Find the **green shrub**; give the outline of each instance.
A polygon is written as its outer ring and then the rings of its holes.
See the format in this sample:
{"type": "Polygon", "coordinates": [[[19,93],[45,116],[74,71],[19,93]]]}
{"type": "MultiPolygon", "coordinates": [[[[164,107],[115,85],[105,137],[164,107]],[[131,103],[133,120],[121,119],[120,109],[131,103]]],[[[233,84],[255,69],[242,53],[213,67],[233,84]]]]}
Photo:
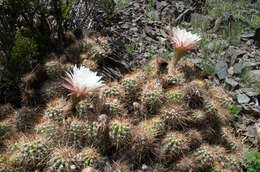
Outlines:
{"type": "Polygon", "coordinates": [[[115,11],[116,3],[115,4],[114,0],[101,0],[99,5],[102,11],[104,11],[108,16],[108,18],[110,18],[114,17],[116,13],[115,11]]]}
{"type": "Polygon", "coordinates": [[[248,172],[255,172],[260,171],[260,152],[252,151],[251,151],[245,155],[244,156],[244,161],[246,165],[247,171],[248,172]]]}

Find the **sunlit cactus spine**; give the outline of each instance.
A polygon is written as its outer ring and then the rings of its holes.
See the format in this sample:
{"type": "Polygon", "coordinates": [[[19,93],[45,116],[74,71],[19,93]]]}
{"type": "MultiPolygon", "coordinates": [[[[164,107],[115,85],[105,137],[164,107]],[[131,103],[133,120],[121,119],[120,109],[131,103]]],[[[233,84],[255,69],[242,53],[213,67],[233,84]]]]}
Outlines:
{"type": "Polygon", "coordinates": [[[13,129],[11,122],[12,121],[7,120],[5,121],[0,122],[0,139],[3,140],[9,138],[10,135],[11,137],[12,133],[11,133],[13,129]]]}
{"type": "MultiPolygon", "coordinates": [[[[88,121],[85,126],[86,140],[89,145],[92,145],[100,149],[100,150],[104,150],[106,148],[108,141],[108,133],[106,128],[102,128],[100,122],[96,121],[91,122],[89,121],[88,121]]],[[[105,125],[104,127],[106,127],[105,125]]]]}
{"type": "Polygon", "coordinates": [[[130,169],[134,168],[128,163],[123,161],[118,160],[120,161],[117,161],[113,162],[112,166],[112,170],[116,172],[129,172],[133,171],[130,169]]]}
{"type": "Polygon", "coordinates": [[[89,119],[87,118],[93,114],[93,106],[92,102],[91,102],[87,99],[83,99],[85,100],[82,100],[77,104],[75,108],[76,108],[76,112],[78,117],[81,119],[89,119]]]}
{"type": "Polygon", "coordinates": [[[176,131],[172,131],[174,132],[169,132],[162,141],[160,145],[160,158],[170,160],[168,159],[173,160],[174,158],[178,158],[182,156],[183,154],[189,150],[189,139],[183,133],[176,131]]]}
{"type": "Polygon", "coordinates": [[[46,143],[42,139],[38,139],[30,142],[22,143],[21,146],[21,151],[23,159],[23,163],[30,168],[41,167],[45,165],[44,163],[44,159],[48,153],[48,151],[49,151],[46,143]]]}
{"type": "Polygon", "coordinates": [[[88,59],[84,59],[82,63],[83,66],[87,67],[92,70],[95,71],[93,70],[97,70],[98,66],[96,62],[94,60],[88,59]]]}
{"type": "Polygon", "coordinates": [[[98,138],[98,122],[94,122],[96,121],[92,122],[87,122],[85,126],[87,138],[88,142],[93,144],[97,142],[98,138]]]}
{"type": "Polygon", "coordinates": [[[198,109],[203,108],[205,103],[204,93],[199,87],[192,85],[188,84],[190,85],[187,85],[184,91],[184,98],[183,96],[184,101],[186,104],[187,108],[198,109]]]}
{"type": "Polygon", "coordinates": [[[12,153],[8,158],[8,164],[10,164],[10,167],[8,168],[14,169],[21,168],[23,160],[23,156],[21,152],[22,151],[16,151],[12,153]]]}
{"type": "Polygon", "coordinates": [[[46,113],[49,119],[57,122],[62,122],[63,116],[63,110],[58,108],[50,108],[52,109],[47,109],[46,113]]]}
{"type": "Polygon", "coordinates": [[[41,123],[35,126],[35,130],[36,134],[43,135],[46,139],[47,141],[48,139],[49,143],[56,144],[60,144],[62,136],[62,132],[60,128],[60,127],[55,124],[48,122],[43,122],[45,123],[41,123]]]}
{"type": "Polygon", "coordinates": [[[209,87],[208,82],[205,80],[201,80],[198,79],[191,81],[190,84],[191,85],[196,87],[200,89],[201,90],[207,90],[209,87]]]}
{"type": "Polygon", "coordinates": [[[190,172],[191,170],[193,171],[194,169],[194,171],[198,170],[197,167],[196,163],[195,158],[194,156],[183,156],[181,160],[180,160],[175,164],[177,165],[173,167],[173,171],[186,172],[190,172]]]}
{"type": "Polygon", "coordinates": [[[96,168],[100,166],[102,160],[101,156],[95,148],[87,147],[88,148],[84,148],[81,152],[76,155],[76,158],[80,165],[84,167],[84,168],[90,166],[90,167],[94,167],[96,168]]]}
{"type": "Polygon", "coordinates": [[[146,130],[150,130],[148,131],[152,132],[155,137],[160,135],[163,134],[163,133],[165,129],[165,124],[163,119],[159,116],[156,116],[152,118],[151,119],[140,122],[138,126],[144,128],[146,130]]]}
{"type": "Polygon", "coordinates": [[[148,112],[154,113],[158,111],[159,107],[161,106],[163,101],[162,92],[158,91],[148,91],[144,93],[143,98],[142,100],[148,112]]]}
{"type": "Polygon", "coordinates": [[[104,103],[102,112],[105,114],[107,114],[109,116],[118,115],[122,115],[123,111],[123,109],[122,105],[121,105],[119,100],[114,98],[108,98],[104,101],[106,102],[104,103]]]}
{"type": "Polygon", "coordinates": [[[66,90],[61,86],[61,82],[59,81],[46,81],[48,82],[44,82],[40,90],[40,94],[44,101],[47,102],[53,99],[55,99],[59,97],[61,97],[66,94],[66,90]]]}
{"type": "Polygon", "coordinates": [[[162,117],[165,122],[166,127],[169,129],[173,129],[184,128],[188,126],[189,122],[189,120],[186,114],[185,113],[181,111],[179,112],[176,110],[175,110],[173,106],[167,105],[166,105],[167,107],[162,109],[162,117]]]}
{"type": "Polygon", "coordinates": [[[162,87],[164,88],[168,88],[176,85],[180,83],[180,79],[174,75],[168,74],[170,75],[166,75],[162,77],[162,87]]]}
{"type": "Polygon", "coordinates": [[[175,91],[171,91],[167,92],[166,96],[167,100],[172,102],[175,103],[181,103],[183,100],[183,93],[177,90],[175,91]]]}
{"type": "Polygon", "coordinates": [[[116,146],[118,148],[120,148],[120,146],[127,146],[129,143],[130,132],[131,124],[127,119],[117,118],[112,120],[111,120],[109,124],[109,137],[111,140],[112,144],[116,146]]]}
{"type": "Polygon", "coordinates": [[[207,103],[205,105],[204,110],[205,108],[207,122],[214,125],[219,125],[224,124],[225,119],[224,119],[222,115],[221,116],[218,110],[218,106],[217,108],[216,103],[215,101],[207,101],[207,103]]]}
{"type": "Polygon", "coordinates": [[[104,56],[104,55],[106,52],[102,46],[97,45],[93,45],[92,47],[88,52],[88,54],[89,58],[95,61],[100,60],[105,57],[104,56]]]}
{"type": "Polygon", "coordinates": [[[220,131],[220,135],[222,140],[221,140],[226,149],[230,152],[233,152],[238,149],[239,145],[238,141],[234,137],[229,129],[225,127],[222,127],[220,131]]]}
{"type": "Polygon", "coordinates": [[[62,148],[58,148],[54,149],[52,153],[49,161],[48,162],[48,166],[49,166],[48,170],[54,172],[67,172],[74,171],[78,170],[76,159],[76,154],[75,150],[72,149],[68,147],[64,147],[62,148]]]}
{"type": "Polygon", "coordinates": [[[47,146],[46,141],[42,138],[34,138],[36,137],[31,138],[23,137],[22,139],[18,140],[14,143],[11,143],[8,149],[11,154],[8,157],[8,161],[15,169],[19,170],[20,169],[16,167],[23,167],[23,169],[28,170],[36,169],[44,167],[47,154],[48,154],[49,150],[47,146]]]}
{"type": "Polygon", "coordinates": [[[240,166],[241,160],[238,160],[240,159],[235,156],[237,155],[227,155],[229,156],[224,156],[221,162],[221,165],[223,169],[229,169],[231,171],[238,171],[240,170],[240,166]]]}
{"type": "Polygon", "coordinates": [[[66,63],[62,65],[63,71],[67,72],[71,72],[73,69],[73,64],[69,63],[66,63]]]}
{"type": "Polygon", "coordinates": [[[57,123],[58,124],[62,124],[64,117],[64,109],[63,109],[66,103],[65,99],[61,98],[57,98],[53,100],[52,99],[49,103],[48,101],[47,107],[45,111],[45,116],[44,118],[48,119],[57,123]]]}
{"type": "Polygon", "coordinates": [[[131,102],[138,101],[141,89],[139,84],[136,80],[131,78],[128,78],[122,81],[122,87],[124,91],[124,96],[126,101],[131,102]]]}
{"type": "Polygon", "coordinates": [[[161,106],[163,102],[163,98],[162,89],[161,85],[158,80],[150,80],[152,81],[148,81],[146,85],[144,85],[142,96],[142,102],[148,113],[152,113],[152,114],[157,112],[161,106]]]}
{"type": "Polygon", "coordinates": [[[109,98],[114,97],[115,98],[119,98],[120,96],[120,91],[118,87],[119,86],[114,85],[116,86],[108,87],[104,88],[103,93],[104,97],[109,98]]]}
{"type": "Polygon", "coordinates": [[[225,171],[223,170],[230,171],[239,171],[240,167],[241,159],[241,155],[237,154],[228,154],[224,147],[218,147],[218,146],[215,148],[216,152],[216,158],[215,165],[219,170],[220,171],[225,171]]]}
{"type": "Polygon", "coordinates": [[[68,145],[81,146],[83,144],[84,138],[85,133],[84,124],[83,122],[76,119],[73,119],[65,128],[65,133],[64,131],[65,138],[65,142],[69,144],[68,145]]]}
{"type": "Polygon", "coordinates": [[[195,159],[197,164],[197,168],[201,170],[209,169],[213,167],[214,161],[214,149],[208,145],[203,145],[197,149],[194,154],[195,155],[195,159]]]}
{"type": "Polygon", "coordinates": [[[150,125],[146,126],[145,123],[141,122],[140,124],[131,130],[131,134],[132,140],[131,145],[131,149],[133,152],[137,160],[143,160],[149,156],[150,156],[152,152],[155,152],[155,146],[156,136],[158,136],[158,133],[153,130],[152,130],[150,125]]]}
{"type": "Polygon", "coordinates": [[[202,144],[203,140],[201,133],[197,130],[195,129],[191,129],[185,132],[185,135],[188,139],[189,144],[188,142],[188,144],[191,149],[197,149],[202,144]]]}
{"type": "Polygon", "coordinates": [[[207,123],[207,117],[205,112],[201,110],[195,110],[193,111],[188,115],[189,121],[192,125],[197,126],[201,126],[203,124],[207,123]]]}

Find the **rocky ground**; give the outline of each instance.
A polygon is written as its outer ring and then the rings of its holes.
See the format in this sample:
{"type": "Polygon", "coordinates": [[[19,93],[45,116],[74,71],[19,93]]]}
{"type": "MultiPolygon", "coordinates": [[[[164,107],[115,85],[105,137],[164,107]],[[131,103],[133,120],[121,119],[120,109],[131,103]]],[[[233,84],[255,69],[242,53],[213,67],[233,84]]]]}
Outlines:
{"type": "MultiPolygon", "coordinates": [[[[187,88],[193,79],[208,82],[211,89],[207,89],[205,85],[201,86],[202,92],[207,92],[215,98],[214,93],[222,97],[231,97],[230,101],[225,108],[221,107],[231,115],[224,123],[221,129],[223,133],[232,137],[221,137],[220,141],[213,142],[218,146],[225,146],[220,154],[236,155],[237,165],[241,158],[239,152],[242,145],[251,149],[259,149],[260,137],[260,53],[259,49],[260,43],[260,1],[247,2],[243,1],[197,0],[174,1],[170,0],[133,0],[117,0],[116,10],[113,16],[102,15],[98,20],[93,22],[93,27],[84,30],[84,39],[76,42],[64,50],[64,53],[58,56],[54,53],[49,55],[48,59],[43,67],[49,79],[44,82],[41,87],[27,86],[28,76],[24,75],[20,88],[23,92],[21,101],[21,105],[33,106],[33,112],[41,114],[51,121],[49,124],[56,124],[57,120],[48,118],[46,109],[65,103],[60,98],[59,103],[52,103],[48,101],[54,97],[65,96],[69,92],[60,86],[62,81],[60,76],[64,76],[64,70],[69,70],[73,64],[81,64],[101,73],[105,81],[120,81],[119,85],[107,84],[108,89],[114,86],[121,88],[124,82],[129,76],[124,76],[129,73],[136,74],[145,73],[145,77],[154,82],[158,76],[154,75],[150,76],[147,72],[153,74],[151,62],[158,57],[168,61],[173,57],[174,50],[169,40],[169,36],[172,27],[177,26],[199,34],[202,38],[197,48],[187,53],[179,68],[181,81],[174,89],[186,95],[184,87],[187,88]],[[235,143],[242,142],[238,149],[234,151],[228,140],[235,143]],[[36,98],[38,95],[44,98],[44,102],[36,98]],[[199,76],[193,76],[194,71],[199,76]],[[218,87],[222,91],[216,91],[218,87]],[[42,103],[47,105],[42,107],[42,103]]],[[[212,142],[204,138],[215,134],[207,133],[196,126],[206,119],[202,118],[197,121],[190,122],[191,119],[185,119],[184,128],[177,129],[184,133],[180,133],[174,137],[187,139],[189,135],[185,128],[194,127],[199,130],[198,138],[202,134],[202,140],[195,146],[188,144],[188,148],[179,148],[184,156],[189,151],[194,153],[190,156],[182,159],[176,163],[172,160],[169,161],[174,162],[168,169],[178,169],[182,167],[182,163],[188,162],[193,165],[189,158],[200,157],[195,153],[198,147],[211,156],[215,162],[220,162],[213,152],[220,147],[211,147],[212,142]],[[195,126],[187,127],[191,123],[195,126]]],[[[112,145],[111,151],[121,150],[114,154],[108,151],[102,154],[103,168],[107,171],[119,168],[124,169],[129,167],[129,161],[124,155],[126,147],[118,150],[118,145],[112,145]]],[[[167,169],[168,162],[164,162],[164,158],[160,157],[147,162],[140,158],[140,162],[131,166],[141,171],[149,171],[153,168],[162,171],[167,169]]],[[[21,115],[22,123],[28,125],[30,129],[45,125],[41,119],[34,119],[33,126],[29,126],[32,122],[24,119],[22,114],[34,114],[22,108],[15,111],[17,119],[11,119],[11,126],[15,125],[16,130],[21,127],[19,121],[21,115]]],[[[133,125],[130,135],[138,129],[143,130],[142,125],[153,125],[148,122],[139,121],[130,117],[131,122],[117,119],[116,115],[112,115],[109,125],[120,123],[133,125]]],[[[125,100],[120,98],[124,110],[128,108],[126,113],[132,115],[139,112],[138,108],[143,104],[138,100],[136,106],[125,107],[125,100]]],[[[168,129],[153,137],[159,139],[154,142],[164,144],[163,139],[169,136],[168,129]]],[[[62,124],[60,130],[64,127],[69,131],[72,126],[73,121],[68,121],[68,126],[62,124]]],[[[160,82],[164,95],[164,101],[169,90],[162,88],[164,83],[160,82]]],[[[23,137],[22,142],[27,143],[34,139],[23,137]]],[[[14,113],[13,109],[7,106],[5,110],[14,113]]],[[[62,150],[55,147],[54,151],[62,154],[62,150]]],[[[146,88],[144,82],[142,96],[144,96],[146,88]]],[[[65,152],[75,153],[69,147],[65,152]]],[[[208,166],[207,162],[205,167],[189,167],[196,169],[204,168],[208,166]]],[[[96,155],[102,152],[98,146],[98,152],[92,153],[96,155]]],[[[38,77],[37,70],[40,74],[42,69],[35,68],[38,77]]],[[[113,99],[109,99],[111,104],[116,104],[113,99]]],[[[10,141],[13,145],[18,138],[10,141]]],[[[155,115],[150,120],[158,120],[155,115]]],[[[148,158],[152,148],[148,148],[148,158]]],[[[4,129],[1,138],[6,135],[4,129]]],[[[5,153],[6,145],[6,141],[3,146],[5,153]]],[[[146,145],[152,140],[147,139],[146,145]]],[[[95,119],[98,124],[101,119],[95,119]]],[[[50,131],[53,131],[52,125],[50,125],[50,131]]],[[[161,150],[160,154],[167,154],[161,150]]],[[[170,128],[169,130],[176,130],[176,128],[170,128]]],[[[119,114],[124,118],[125,114],[119,114]]],[[[115,138],[109,138],[110,142],[115,138]]],[[[37,81],[41,82],[40,76],[37,81]]],[[[135,140],[141,139],[136,136],[135,140]]],[[[133,157],[134,161],[139,158],[133,157]]],[[[237,166],[229,171],[235,170],[237,166]]],[[[138,147],[137,143],[132,144],[138,147]]],[[[104,108],[103,112],[108,111],[104,108]]],[[[195,82],[196,87],[199,84],[195,82]]]]}

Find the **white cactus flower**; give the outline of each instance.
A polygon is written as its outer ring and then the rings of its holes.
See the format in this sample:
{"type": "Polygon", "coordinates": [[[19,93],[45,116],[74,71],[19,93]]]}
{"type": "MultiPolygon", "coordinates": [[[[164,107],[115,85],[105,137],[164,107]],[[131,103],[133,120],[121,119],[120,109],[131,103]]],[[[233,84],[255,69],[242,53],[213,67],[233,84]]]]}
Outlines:
{"type": "Polygon", "coordinates": [[[186,29],[181,29],[178,27],[174,27],[172,30],[172,36],[170,36],[170,40],[171,39],[173,44],[176,49],[181,49],[185,51],[186,51],[194,47],[195,44],[201,39],[199,35],[195,34],[192,34],[192,33],[185,30],[186,29]]]}
{"type": "Polygon", "coordinates": [[[90,69],[83,66],[80,66],[79,68],[75,65],[72,72],[66,72],[67,75],[66,78],[64,78],[68,83],[63,84],[63,86],[71,91],[70,95],[75,95],[78,97],[86,96],[88,93],[96,90],[104,85],[102,80],[101,82],[101,78],[103,78],[99,76],[98,77],[96,72],[92,72],[90,69]]]}

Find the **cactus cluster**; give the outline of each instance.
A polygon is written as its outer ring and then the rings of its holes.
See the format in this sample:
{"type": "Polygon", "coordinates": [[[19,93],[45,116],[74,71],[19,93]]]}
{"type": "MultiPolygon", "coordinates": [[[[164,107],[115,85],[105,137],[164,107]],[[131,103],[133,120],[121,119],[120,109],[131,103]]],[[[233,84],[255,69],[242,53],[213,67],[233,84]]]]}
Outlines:
{"type": "Polygon", "coordinates": [[[109,136],[111,139],[113,144],[116,144],[116,146],[123,145],[127,144],[128,142],[129,137],[130,133],[129,134],[130,127],[130,123],[124,120],[116,119],[115,119],[111,121],[109,127],[109,136]]]}
{"type": "Polygon", "coordinates": [[[121,113],[122,109],[121,104],[120,106],[120,101],[117,99],[112,98],[108,98],[104,104],[103,109],[103,113],[104,113],[110,116],[117,115],[121,113]]]}
{"type": "Polygon", "coordinates": [[[64,133],[65,137],[65,142],[68,142],[70,146],[71,145],[74,145],[78,146],[83,144],[82,143],[84,138],[84,124],[80,121],[75,119],[75,120],[72,121],[66,128],[64,133]]]}
{"type": "Polygon", "coordinates": [[[120,96],[120,92],[117,86],[113,86],[113,87],[106,88],[104,91],[104,96],[107,98],[113,97],[117,97],[120,96]]]}
{"type": "Polygon", "coordinates": [[[162,157],[171,158],[176,158],[182,156],[180,155],[184,153],[189,149],[188,142],[188,138],[186,138],[184,134],[176,132],[170,132],[172,133],[168,133],[162,141],[161,148],[161,152],[160,152],[162,157]]]}
{"type": "Polygon", "coordinates": [[[75,109],[76,107],[76,110],[77,114],[80,119],[88,119],[88,115],[89,117],[92,113],[93,115],[93,105],[89,100],[85,99],[81,101],[76,105],[75,109]]]}
{"type": "MultiPolygon", "coordinates": [[[[86,170],[99,171],[177,171],[183,172],[194,171],[237,171],[240,167],[242,147],[244,143],[239,143],[238,138],[229,130],[230,115],[223,102],[227,96],[207,80],[194,77],[185,78],[186,73],[174,68],[169,74],[165,69],[169,66],[163,61],[162,72],[155,69],[156,64],[152,62],[146,71],[139,70],[127,75],[119,82],[112,82],[105,84],[98,75],[84,67],[73,67],[73,77],[68,74],[71,69],[71,64],[60,64],[56,59],[45,63],[45,69],[49,78],[40,89],[41,95],[44,101],[36,109],[22,108],[15,111],[14,115],[7,115],[13,112],[12,108],[0,113],[0,137],[3,141],[3,145],[10,148],[3,151],[4,165],[12,171],[30,171],[34,170],[59,172],[88,171],[86,170]],[[64,81],[58,78],[67,71],[67,83],[62,85],[67,89],[61,89],[61,85],[64,81]],[[33,139],[19,139],[20,133],[33,139]],[[11,132],[15,128],[18,134],[11,132]],[[82,72],[87,75],[81,76],[82,72]]],[[[103,54],[103,47],[97,45],[94,40],[89,39],[84,47],[92,52],[82,52],[79,63],[92,68],[103,54]]],[[[35,76],[25,76],[29,84],[35,76]]]]}
{"type": "Polygon", "coordinates": [[[55,172],[66,172],[73,171],[77,170],[76,158],[76,154],[74,150],[65,147],[65,148],[58,149],[54,150],[48,163],[49,167],[49,170],[55,172]]]}
{"type": "Polygon", "coordinates": [[[63,118],[63,110],[59,108],[51,108],[53,109],[48,109],[46,113],[49,119],[57,122],[61,122],[63,118]]]}
{"type": "Polygon", "coordinates": [[[129,101],[137,101],[139,97],[140,87],[137,81],[133,79],[130,78],[128,79],[123,80],[122,85],[124,92],[125,99],[127,99],[129,101]]]}
{"type": "Polygon", "coordinates": [[[162,92],[158,91],[146,91],[148,92],[144,93],[143,98],[142,100],[148,112],[153,113],[154,113],[158,110],[162,103],[163,99],[162,92]]]}
{"type": "Polygon", "coordinates": [[[43,134],[47,140],[48,140],[53,143],[58,143],[61,139],[62,135],[61,137],[61,132],[59,128],[54,124],[50,123],[42,123],[44,124],[40,124],[35,127],[35,130],[37,134],[43,134]]]}
{"type": "Polygon", "coordinates": [[[77,161],[85,167],[89,166],[93,167],[97,167],[100,162],[101,158],[101,157],[98,152],[95,148],[88,147],[86,148],[76,155],[76,157],[77,161]]]}
{"type": "Polygon", "coordinates": [[[209,168],[211,168],[212,167],[214,162],[214,158],[212,154],[208,149],[210,147],[206,146],[201,146],[201,147],[197,149],[195,153],[194,153],[196,158],[195,158],[200,167],[204,169],[209,168]]]}
{"type": "Polygon", "coordinates": [[[21,144],[21,150],[22,156],[24,160],[24,163],[28,164],[26,165],[31,165],[35,167],[36,166],[41,165],[43,164],[40,164],[43,160],[47,154],[48,153],[48,149],[46,145],[42,142],[44,141],[39,139],[34,141],[21,144]]]}

